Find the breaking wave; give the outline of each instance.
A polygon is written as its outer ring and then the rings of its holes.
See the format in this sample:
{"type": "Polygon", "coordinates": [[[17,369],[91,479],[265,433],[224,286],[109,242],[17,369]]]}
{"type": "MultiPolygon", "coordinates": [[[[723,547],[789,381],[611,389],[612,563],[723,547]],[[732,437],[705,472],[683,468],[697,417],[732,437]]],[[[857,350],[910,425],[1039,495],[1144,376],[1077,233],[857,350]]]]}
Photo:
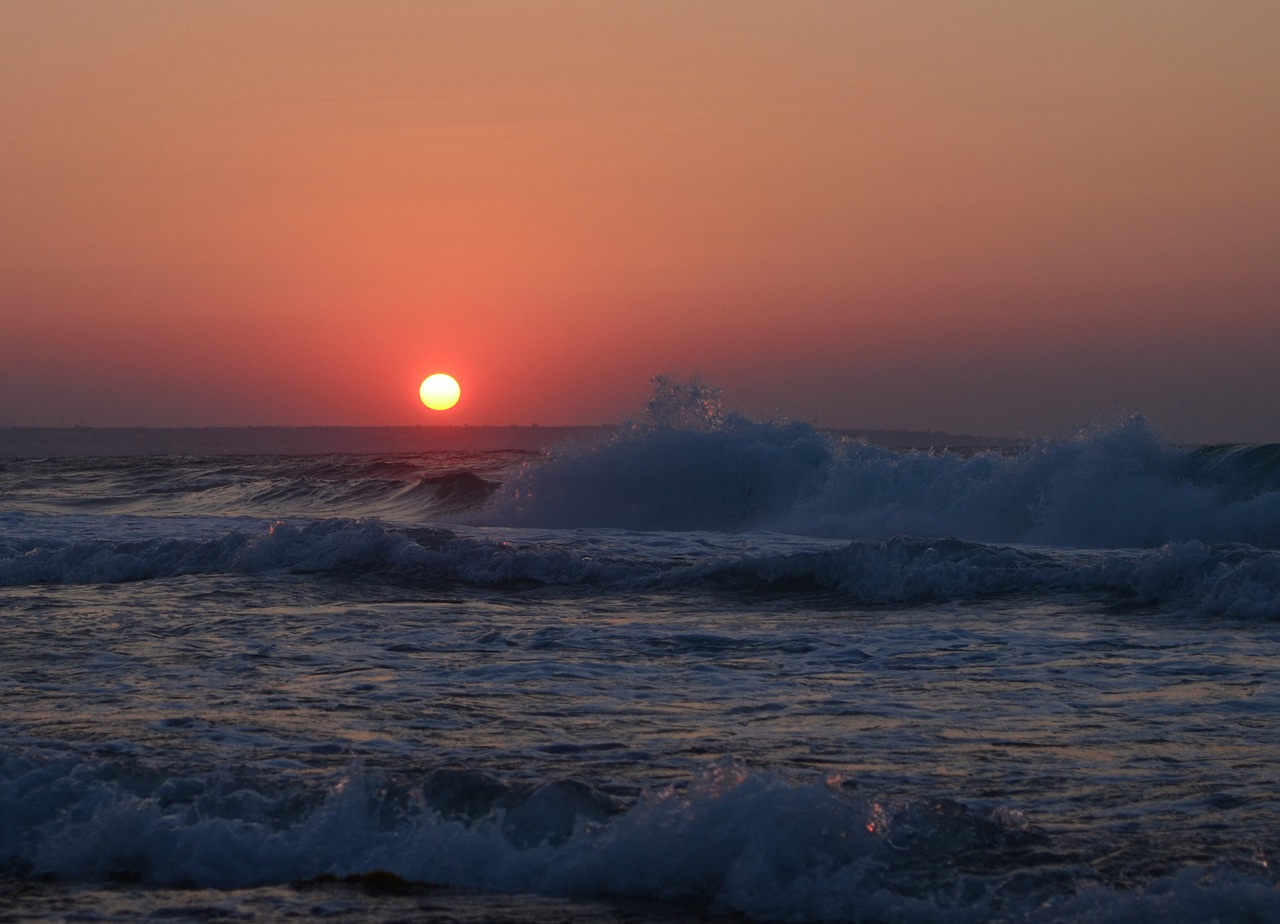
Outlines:
{"type": "Polygon", "coordinates": [[[855,779],[794,779],[725,761],[709,764],[688,781],[622,796],[573,779],[505,779],[481,770],[452,767],[393,773],[353,767],[320,775],[289,766],[242,768],[164,768],[136,759],[33,751],[0,759],[0,873],[77,882],[127,881],[156,886],[232,889],[292,883],[298,888],[327,881],[419,883],[435,887],[572,896],[634,897],[696,905],[712,913],[737,912],[758,920],[901,921],[1128,921],[1156,916],[1169,922],[1266,920],[1280,896],[1273,875],[1247,860],[1214,870],[1191,868],[1134,885],[1107,882],[1019,812],[1001,806],[973,807],[945,799],[892,800],[861,792],[855,779]]]}
{"type": "Polygon", "coordinates": [[[578,531],[559,536],[512,530],[505,538],[460,535],[444,528],[396,528],[375,520],[281,521],[257,530],[237,530],[209,539],[0,540],[0,585],[114,583],[212,573],[255,574],[276,571],[340,578],[376,577],[415,586],[523,587],[576,592],[641,592],[697,589],[763,593],[822,593],[865,604],[901,604],[996,595],[1095,592],[1123,602],[1250,618],[1280,618],[1280,552],[1239,544],[1210,545],[1194,539],[1147,550],[1071,550],[986,544],[957,539],[899,538],[826,544],[816,549],[785,536],[754,535],[749,544],[741,537],[627,535],[610,531],[578,531]]]}
{"type": "Polygon", "coordinates": [[[486,522],[539,527],[608,527],[645,530],[773,530],[809,536],[860,539],[910,535],[1083,548],[1156,547],[1169,542],[1246,543],[1262,548],[1280,548],[1280,446],[1217,447],[1191,451],[1164,443],[1139,417],[1116,429],[1087,433],[1075,439],[1043,442],[1015,451],[896,451],[863,443],[834,440],[802,424],[772,425],[733,419],[711,429],[655,427],[626,433],[607,445],[525,467],[505,486],[486,522]]]}

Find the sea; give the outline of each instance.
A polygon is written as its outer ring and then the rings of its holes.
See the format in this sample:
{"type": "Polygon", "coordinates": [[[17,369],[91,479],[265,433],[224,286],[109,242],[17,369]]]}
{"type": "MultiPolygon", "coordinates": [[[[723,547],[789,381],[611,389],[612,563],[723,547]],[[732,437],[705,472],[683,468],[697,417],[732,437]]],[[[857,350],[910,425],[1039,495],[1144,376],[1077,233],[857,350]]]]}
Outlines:
{"type": "Polygon", "coordinates": [[[0,921],[354,921],[1223,922],[1280,921],[1280,445],[1175,446],[1138,416],[1056,438],[1012,444],[891,446],[794,422],[760,422],[695,405],[607,428],[481,428],[0,431],[0,921]]]}

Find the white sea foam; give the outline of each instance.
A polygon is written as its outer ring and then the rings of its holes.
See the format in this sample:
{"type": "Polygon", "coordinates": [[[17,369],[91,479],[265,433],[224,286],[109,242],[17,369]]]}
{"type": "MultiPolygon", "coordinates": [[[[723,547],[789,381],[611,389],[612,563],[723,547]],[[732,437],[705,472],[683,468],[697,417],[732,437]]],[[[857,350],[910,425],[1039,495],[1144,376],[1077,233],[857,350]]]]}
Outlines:
{"type": "Polygon", "coordinates": [[[398,782],[359,767],[311,783],[312,791],[299,799],[299,780],[235,779],[220,771],[171,778],[113,761],[9,757],[0,767],[0,810],[9,822],[0,838],[0,858],[39,874],[80,882],[123,877],[153,885],[232,889],[383,871],[414,881],[471,889],[573,896],[637,897],[692,902],[718,912],[738,911],[758,920],[1082,921],[1130,921],[1158,914],[1170,922],[1263,920],[1280,902],[1280,889],[1264,868],[1187,869],[1127,891],[1108,885],[1086,868],[1054,855],[1051,840],[1014,810],[970,808],[947,800],[884,802],[849,789],[840,778],[797,782],[728,762],[711,765],[688,785],[652,790],[625,807],[581,784],[552,781],[517,786],[463,770],[398,782]],[[1059,873],[1020,883],[1001,872],[1006,855],[1023,856],[1039,851],[1042,871],[1057,865],[1059,873]]]}
{"type": "Polygon", "coordinates": [[[1252,473],[1253,491],[1242,477],[1225,482],[1226,457],[1203,458],[1161,441],[1139,417],[1118,428],[1084,434],[1075,439],[1040,443],[1015,452],[995,450],[975,453],[898,451],[857,443],[838,445],[804,425],[774,426],[732,420],[712,430],[653,428],[625,432],[609,445],[528,467],[507,485],[488,520],[507,524],[561,527],[606,526],[634,529],[777,530],[814,536],[866,538],[918,535],[1072,547],[1154,547],[1172,541],[1243,542],[1266,548],[1280,547],[1280,496],[1272,470],[1252,473]]]}

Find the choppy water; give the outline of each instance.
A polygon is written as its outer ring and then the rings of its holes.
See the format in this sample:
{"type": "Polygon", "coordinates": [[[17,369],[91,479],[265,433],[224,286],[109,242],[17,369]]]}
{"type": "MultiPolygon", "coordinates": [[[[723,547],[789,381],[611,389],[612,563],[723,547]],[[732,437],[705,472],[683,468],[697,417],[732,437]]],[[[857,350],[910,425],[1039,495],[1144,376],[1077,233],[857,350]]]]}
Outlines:
{"type": "Polygon", "coordinates": [[[1280,917],[1280,794],[1275,781],[1280,746],[1280,446],[1173,448],[1140,423],[1015,451],[903,452],[832,439],[803,427],[697,420],[690,426],[622,430],[610,440],[542,452],[499,448],[380,453],[8,458],[0,470],[0,917],[95,920],[333,917],[339,920],[696,920],[709,913],[760,921],[1264,921],[1280,917]]]}

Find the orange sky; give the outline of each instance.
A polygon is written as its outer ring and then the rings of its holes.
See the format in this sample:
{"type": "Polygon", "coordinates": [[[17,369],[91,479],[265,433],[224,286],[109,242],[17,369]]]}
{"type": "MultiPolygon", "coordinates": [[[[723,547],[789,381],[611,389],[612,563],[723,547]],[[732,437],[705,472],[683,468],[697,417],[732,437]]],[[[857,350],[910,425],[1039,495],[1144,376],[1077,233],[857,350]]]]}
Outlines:
{"type": "Polygon", "coordinates": [[[0,425],[476,424],[613,422],[638,410],[653,374],[701,374],[741,410],[833,425],[1035,436],[1137,409],[1176,440],[1280,440],[1280,5],[1270,0],[1032,3],[1021,0],[802,0],[441,2],[0,0],[0,425]],[[452,371],[465,389],[457,409],[434,414],[417,403],[417,383],[430,371],[452,371]]]}

